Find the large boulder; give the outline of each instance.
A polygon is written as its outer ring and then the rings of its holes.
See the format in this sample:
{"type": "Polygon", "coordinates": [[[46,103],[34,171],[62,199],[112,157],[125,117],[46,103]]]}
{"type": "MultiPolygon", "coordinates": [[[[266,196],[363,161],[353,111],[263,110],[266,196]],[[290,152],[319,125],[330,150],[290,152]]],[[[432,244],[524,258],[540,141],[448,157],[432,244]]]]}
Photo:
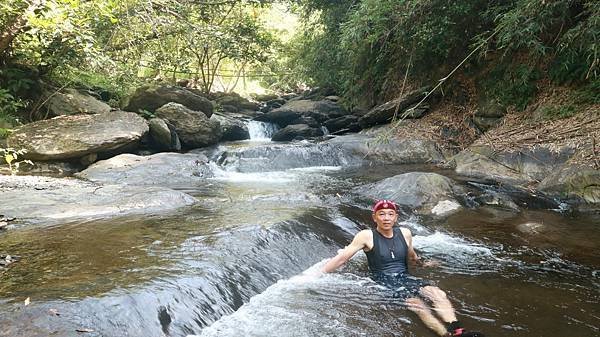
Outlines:
{"type": "Polygon", "coordinates": [[[336,137],[327,141],[327,143],[338,146],[341,150],[364,158],[367,160],[391,164],[431,164],[444,162],[445,158],[438,146],[434,141],[421,139],[381,139],[374,136],[361,134],[350,134],[336,137]]]}
{"type": "Polygon", "coordinates": [[[152,147],[159,151],[177,151],[181,150],[181,144],[177,134],[173,126],[168,125],[165,121],[159,118],[153,118],[148,122],[149,126],[149,133],[151,137],[151,143],[152,147]]]}
{"type": "Polygon", "coordinates": [[[232,106],[238,109],[258,110],[259,106],[258,104],[250,101],[242,97],[236,93],[216,93],[216,102],[223,106],[232,106]]]}
{"type": "Polygon", "coordinates": [[[157,186],[99,185],[75,179],[56,178],[25,176],[0,176],[0,213],[7,217],[15,217],[18,221],[27,222],[39,222],[50,223],[78,219],[104,218],[110,216],[125,216],[135,214],[149,215],[154,214],[160,214],[196,203],[196,199],[185,193],[157,186]]]}
{"type": "Polygon", "coordinates": [[[472,146],[453,157],[453,161],[457,167],[455,169],[458,174],[469,177],[487,180],[491,180],[513,184],[527,184],[539,182],[545,178],[569,159],[575,153],[575,149],[570,147],[564,147],[558,150],[545,146],[539,146],[529,149],[523,149],[519,151],[505,152],[494,151],[493,149],[487,146],[472,146]]]}
{"type": "Polygon", "coordinates": [[[122,103],[123,110],[137,112],[144,110],[153,113],[159,108],[170,102],[178,103],[186,107],[191,110],[202,112],[209,118],[212,114],[214,109],[212,103],[208,99],[182,87],[172,86],[167,86],[147,85],[139,88],[129,97],[125,99],[122,103]]]}
{"type": "Polygon", "coordinates": [[[207,178],[212,177],[212,172],[208,165],[208,160],[205,155],[201,154],[158,153],[150,156],[139,156],[131,154],[124,154],[105,160],[97,162],[76,175],[77,177],[98,183],[113,184],[146,185],[156,185],[170,187],[189,187],[207,178]]]}
{"type": "Polygon", "coordinates": [[[583,200],[588,203],[597,204],[596,207],[600,206],[600,171],[586,166],[565,164],[560,169],[554,170],[547,175],[538,185],[538,189],[549,194],[556,195],[565,198],[578,198],[583,200]]]}
{"type": "Polygon", "coordinates": [[[282,127],[284,127],[290,124],[290,122],[302,116],[311,117],[321,123],[327,120],[343,116],[347,114],[347,111],[334,102],[327,100],[316,101],[306,100],[297,100],[293,101],[290,101],[278,108],[270,111],[256,118],[256,120],[275,123],[282,127]]]}
{"type": "Polygon", "coordinates": [[[222,131],[222,140],[229,141],[242,140],[249,139],[250,136],[248,128],[244,122],[238,118],[221,114],[214,113],[210,118],[217,121],[220,123],[222,131]]]}
{"type": "Polygon", "coordinates": [[[148,132],[148,125],[143,118],[134,113],[119,111],[112,111],[102,114],[65,116],[60,116],[52,119],[39,121],[24,125],[9,136],[7,142],[10,147],[17,149],[23,149],[27,151],[25,157],[34,160],[59,160],[82,157],[91,153],[114,153],[129,148],[137,143],[143,135],[148,132]]]}
{"type": "Polygon", "coordinates": [[[347,115],[325,121],[323,124],[328,130],[331,133],[335,133],[342,130],[346,130],[350,132],[356,132],[360,131],[361,127],[359,126],[358,121],[359,117],[354,115],[347,115]]]}
{"type": "Polygon", "coordinates": [[[169,123],[174,127],[183,147],[190,148],[204,147],[210,145],[215,144],[220,140],[222,133],[220,125],[218,121],[209,119],[206,115],[201,112],[191,110],[181,104],[175,103],[168,103],[157,109],[155,113],[156,116],[163,119],[169,123]]]}
{"type": "Polygon", "coordinates": [[[298,140],[323,136],[323,131],[319,128],[315,128],[305,124],[292,124],[294,125],[289,125],[284,128],[277,131],[272,137],[272,141],[283,141],[298,140]]]}
{"type": "Polygon", "coordinates": [[[46,102],[42,108],[46,110],[48,116],[53,117],[66,115],[89,114],[105,113],[110,111],[111,107],[107,104],[86,93],[81,92],[75,89],[68,89],[68,88],[60,91],[52,92],[45,92],[46,102]]]}
{"type": "Polygon", "coordinates": [[[436,173],[410,172],[384,179],[378,182],[357,187],[354,191],[359,194],[372,199],[387,199],[408,207],[412,209],[415,208],[430,211],[435,209],[436,213],[443,208],[448,208],[448,205],[459,205],[455,200],[455,195],[462,192],[461,186],[456,185],[451,179],[436,173]]]}
{"type": "MultiPolygon", "coordinates": [[[[430,87],[424,87],[408,93],[402,97],[382,104],[372,109],[360,118],[358,122],[362,128],[366,128],[377,125],[390,123],[398,110],[397,118],[399,118],[405,113],[407,114],[407,118],[420,118],[425,111],[426,110],[420,109],[411,110],[407,112],[407,109],[412,108],[417,103],[423,99],[431,89],[430,87]]],[[[430,100],[435,100],[439,95],[435,93],[430,96],[430,100]]]]}

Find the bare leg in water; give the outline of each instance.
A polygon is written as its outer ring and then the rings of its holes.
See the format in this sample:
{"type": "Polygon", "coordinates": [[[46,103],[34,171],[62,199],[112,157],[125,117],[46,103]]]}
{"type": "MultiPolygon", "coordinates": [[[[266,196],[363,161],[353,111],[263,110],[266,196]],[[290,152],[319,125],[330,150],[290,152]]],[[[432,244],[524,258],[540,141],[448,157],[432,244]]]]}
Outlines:
{"type": "Polygon", "coordinates": [[[457,320],[454,310],[444,291],[436,287],[431,286],[421,287],[420,294],[432,301],[435,312],[442,321],[438,319],[424,302],[424,301],[418,298],[410,298],[406,300],[406,302],[408,309],[415,313],[425,324],[429,328],[441,336],[448,336],[446,325],[457,320]]]}

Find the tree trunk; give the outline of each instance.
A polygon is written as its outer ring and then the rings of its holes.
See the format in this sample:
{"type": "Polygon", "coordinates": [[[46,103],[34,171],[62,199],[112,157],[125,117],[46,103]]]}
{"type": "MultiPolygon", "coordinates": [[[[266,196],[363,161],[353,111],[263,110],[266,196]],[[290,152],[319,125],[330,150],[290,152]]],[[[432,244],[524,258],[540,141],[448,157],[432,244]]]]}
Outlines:
{"type": "Polygon", "coordinates": [[[36,10],[40,8],[45,4],[45,0],[30,0],[27,8],[19,15],[12,20],[12,22],[9,22],[4,30],[0,34],[0,58],[2,58],[5,54],[14,40],[23,30],[26,26],[27,22],[27,17],[33,13],[36,10]]]}

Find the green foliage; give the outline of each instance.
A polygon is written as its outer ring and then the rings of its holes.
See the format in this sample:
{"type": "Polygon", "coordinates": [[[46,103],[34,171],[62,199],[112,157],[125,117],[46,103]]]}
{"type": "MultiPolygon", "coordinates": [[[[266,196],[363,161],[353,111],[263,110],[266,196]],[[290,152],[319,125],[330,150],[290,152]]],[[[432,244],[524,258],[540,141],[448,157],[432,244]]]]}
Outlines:
{"type": "Polygon", "coordinates": [[[5,162],[9,165],[9,169],[12,175],[14,175],[18,173],[20,165],[23,164],[33,165],[33,161],[21,159],[18,158],[27,152],[25,149],[21,149],[17,150],[12,148],[0,148],[0,155],[5,162]]]}
{"type": "Polygon", "coordinates": [[[4,139],[8,137],[12,132],[12,130],[11,129],[5,128],[0,127],[0,139],[4,139]]]}
{"type": "Polygon", "coordinates": [[[546,70],[555,82],[585,85],[598,78],[599,60],[600,2],[562,0],[544,1],[532,0],[474,1],[450,2],[442,0],[364,0],[360,1],[303,0],[295,2],[303,15],[305,26],[301,36],[287,48],[290,73],[296,74],[294,81],[320,86],[332,86],[345,96],[356,99],[364,95],[378,97],[396,95],[406,73],[412,81],[434,81],[445,75],[475,48],[482,46],[479,60],[474,60],[466,65],[483,65],[479,69],[491,67],[487,62],[512,65],[493,74],[494,85],[487,85],[506,103],[523,110],[536,91],[536,82],[546,70]]]}
{"type": "Polygon", "coordinates": [[[271,46],[276,38],[259,18],[261,9],[269,3],[263,0],[203,1],[154,0],[122,0],[77,1],[69,0],[43,0],[33,11],[31,5],[39,2],[19,0],[8,0],[0,5],[0,43],[5,33],[16,33],[9,41],[9,47],[0,51],[0,70],[3,62],[24,64],[37,69],[43,78],[63,84],[105,89],[116,95],[115,100],[124,95],[139,82],[141,76],[174,82],[180,78],[189,79],[206,91],[210,91],[216,78],[224,73],[231,77],[241,69],[257,66],[268,61],[273,53],[271,46]],[[11,30],[21,19],[24,23],[20,29],[11,30]]]}
{"type": "Polygon", "coordinates": [[[484,91],[489,96],[498,100],[498,102],[505,106],[513,105],[518,110],[524,110],[533,97],[537,90],[536,82],[541,76],[540,72],[534,67],[522,64],[516,64],[512,62],[505,62],[495,66],[483,82],[484,91]]]}
{"type": "Polygon", "coordinates": [[[13,96],[10,91],[6,89],[0,88],[0,127],[6,128],[14,126],[18,124],[18,121],[16,116],[20,109],[24,107],[25,105],[22,100],[13,96]]]}

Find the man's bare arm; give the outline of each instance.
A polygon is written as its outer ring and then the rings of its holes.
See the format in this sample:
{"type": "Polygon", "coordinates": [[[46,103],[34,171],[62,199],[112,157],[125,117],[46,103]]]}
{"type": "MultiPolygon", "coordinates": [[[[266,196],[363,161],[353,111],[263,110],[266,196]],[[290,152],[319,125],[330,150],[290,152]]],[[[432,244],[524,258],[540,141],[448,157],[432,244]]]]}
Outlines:
{"type": "Polygon", "coordinates": [[[405,228],[401,229],[408,247],[408,255],[409,261],[413,266],[426,267],[432,267],[440,265],[439,261],[435,260],[428,260],[426,261],[420,258],[416,252],[413,247],[412,240],[412,234],[409,229],[405,228]]]}
{"type": "Polygon", "coordinates": [[[335,257],[331,258],[323,267],[320,271],[327,273],[334,271],[343,265],[359,251],[365,247],[367,238],[366,235],[366,231],[362,231],[357,233],[352,242],[338,253],[335,257]]]}

